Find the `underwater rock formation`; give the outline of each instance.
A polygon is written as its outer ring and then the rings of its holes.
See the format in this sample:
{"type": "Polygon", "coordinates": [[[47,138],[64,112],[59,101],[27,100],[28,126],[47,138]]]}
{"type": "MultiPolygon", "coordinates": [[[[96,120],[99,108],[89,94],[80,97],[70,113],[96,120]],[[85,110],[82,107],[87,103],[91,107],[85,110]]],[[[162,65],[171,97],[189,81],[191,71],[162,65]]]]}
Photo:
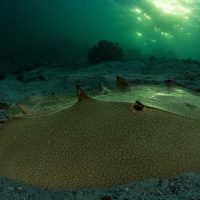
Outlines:
{"type": "Polygon", "coordinates": [[[119,45],[118,43],[113,42],[105,40],[102,40],[98,42],[98,44],[88,50],[88,59],[90,63],[97,63],[101,62],[114,61],[121,60],[123,57],[123,50],[119,45]]]}

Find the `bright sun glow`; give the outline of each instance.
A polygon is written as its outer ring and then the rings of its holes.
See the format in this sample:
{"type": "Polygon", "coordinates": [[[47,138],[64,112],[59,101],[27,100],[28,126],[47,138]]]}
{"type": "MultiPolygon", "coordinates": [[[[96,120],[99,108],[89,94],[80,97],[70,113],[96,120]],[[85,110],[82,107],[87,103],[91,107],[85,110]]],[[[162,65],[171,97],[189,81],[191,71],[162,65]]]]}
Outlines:
{"type": "Polygon", "coordinates": [[[136,32],[136,34],[138,37],[142,37],[144,35],[142,33],[138,32],[136,32]]]}
{"type": "Polygon", "coordinates": [[[135,8],[134,12],[135,11],[137,13],[141,14],[142,12],[143,11],[138,8],[135,8]]]}
{"type": "Polygon", "coordinates": [[[184,7],[184,3],[190,3],[192,2],[188,0],[181,1],[175,0],[151,0],[150,2],[158,9],[167,14],[178,16],[186,16],[190,14],[191,12],[191,10],[185,6],[184,7]],[[183,3],[181,3],[182,1],[183,3]]]}

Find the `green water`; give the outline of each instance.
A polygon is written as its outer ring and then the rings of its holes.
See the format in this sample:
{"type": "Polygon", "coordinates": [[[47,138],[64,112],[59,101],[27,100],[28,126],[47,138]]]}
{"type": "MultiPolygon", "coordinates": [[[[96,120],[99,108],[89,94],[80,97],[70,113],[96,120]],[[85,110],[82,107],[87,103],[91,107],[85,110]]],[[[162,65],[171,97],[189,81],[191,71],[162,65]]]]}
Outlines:
{"type": "Polygon", "coordinates": [[[1,49],[3,52],[5,48],[17,48],[25,46],[41,46],[48,43],[62,45],[66,52],[65,53],[69,59],[80,60],[84,60],[88,48],[95,44],[98,40],[103,39],[111,40],[119,43],[123,48],[133,52],[136,50],[145,54],[153,54],[161,56],[166,56],[184,58],[192,58],[199,59],[200,44],[199,39],[200,29],[199,25],[200,21],[200,1],[196,0],[41,0],[0,0],[0,19],[1,31],[0,35],[1,49]]]}

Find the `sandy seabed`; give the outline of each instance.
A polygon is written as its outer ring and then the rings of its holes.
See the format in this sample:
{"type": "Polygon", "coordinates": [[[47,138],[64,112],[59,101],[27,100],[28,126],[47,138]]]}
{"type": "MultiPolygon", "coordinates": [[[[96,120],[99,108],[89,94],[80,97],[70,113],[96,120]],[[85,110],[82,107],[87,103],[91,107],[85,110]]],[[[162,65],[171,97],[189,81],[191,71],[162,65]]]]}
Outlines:
{"type": "Polygon", "coordinates": [[[192,173],[187,173],[175,177],[159,179],[151,179],[143,181],[139,181],[129,184],[106,188],[83,188],[71,190],[52,190],[39,188],[6,179],[0,178],[0,200],[196,200],[200,199],[200,175],[192,173]]]}

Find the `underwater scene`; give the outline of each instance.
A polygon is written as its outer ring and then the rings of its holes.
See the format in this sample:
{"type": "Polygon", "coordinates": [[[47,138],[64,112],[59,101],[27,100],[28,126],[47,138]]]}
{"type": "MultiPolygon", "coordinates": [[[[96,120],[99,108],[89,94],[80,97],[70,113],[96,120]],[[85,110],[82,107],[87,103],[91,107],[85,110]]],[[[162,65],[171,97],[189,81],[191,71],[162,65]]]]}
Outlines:
{"type": "Polygon", "coordinates": [[[42,0],[0,0],[0,167],[0,200],[157,200],[200,199],[200,39],[200,0],[42,0]]]}

